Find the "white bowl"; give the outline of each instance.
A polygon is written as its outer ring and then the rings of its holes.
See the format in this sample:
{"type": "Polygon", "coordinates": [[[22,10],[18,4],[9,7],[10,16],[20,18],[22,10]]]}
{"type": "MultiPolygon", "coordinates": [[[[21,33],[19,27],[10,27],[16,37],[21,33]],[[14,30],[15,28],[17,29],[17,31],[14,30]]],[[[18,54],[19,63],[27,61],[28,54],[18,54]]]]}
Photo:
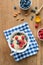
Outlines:
{"type": "Polygon", "coordinates": [[[22,8],[20,5],[19,3],[19,7],[23,10],[27,10],[31,7],[32,3],[32,0],[30,0],[31,2],[30,6],[27,8],[22,8]]]}
{"type": "Polygon", "coordinates": [[[17,31],[17,32],[13,32],[9,39],[10,39],[10,42],[8,44],[10,49],[12,49],[10,50],[18,53],[24,52],[29,46],[29,42],[30,44],[29,40],[30,42],[28,35],[27,34],[23,32],[17,31]],[[26,34],[26,36],[28,40],[26,47],[21,50],[17,50],[13,48],[12,48],[10,43],[11,43],[11,40],[14,35],[15,34],[19,32],[19,33],[23,33],[25,36],[26,34]]]}
{"type": "Polygon", "coordinates": [[[43,29],[43,28],[40,28],[37,33],[37,35],[39,39],[39,40],[43,41],[43,39],[40,39],[39,35],[38,34],[41,29],[43,29]]]}

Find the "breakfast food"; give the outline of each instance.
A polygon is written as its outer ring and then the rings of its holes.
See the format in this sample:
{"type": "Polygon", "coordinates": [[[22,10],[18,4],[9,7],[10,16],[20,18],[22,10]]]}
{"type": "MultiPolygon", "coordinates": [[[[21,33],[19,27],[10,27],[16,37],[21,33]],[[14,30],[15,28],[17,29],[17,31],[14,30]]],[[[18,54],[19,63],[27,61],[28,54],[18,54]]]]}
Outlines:
{"type": "Polygon", "coordinates": [[[31,16],[31,22],[33,20],[34,16],[31,16]]]}
{"type": "Polygon", "coordinates": [[[43,29],[41,29],[38,33],[39,38],[43,40],[43,29]]]}
{"type": "Polygon", "coordinates": [[[17,50],[20,50],[24,48],[25,46],[26,48],[27,43],[27,39],[26,35],[25,35],[22,33],[17,33],[14,35],[13,36],[11,40],[11,47],[17,50]]]}
{"type": "Polygon", "coordinates": [[[15,20],[18,21],[20,19],[18,18],[15,20]]]}
{"type": "Polygon", "coordinates": [[[28,16],[28,14],[25,14],[25,16],[28,16]]]}
{"type": "Polygon", "coordinates": [[[24,18],[22,18],[21,21],[24,21],[24,18]]]}
{"type": "Polygon", "coordinates": [[[31,3],[31,1],[29,0],[20,0],[20,6],[22,9],[26,9],[30,7],[31,3]]]}
{"type": "Polygon", "coordinates": [[[39,26],[39,24],[37,22],[35,25],[35,28],[38,28],[39,26]]]}
{"type": "Polygon", "coordinates": [[[41,21],[41,20],[40,16],[36,16],[35,18],[35,22],[38,23],[42,22],[41,21]]]}

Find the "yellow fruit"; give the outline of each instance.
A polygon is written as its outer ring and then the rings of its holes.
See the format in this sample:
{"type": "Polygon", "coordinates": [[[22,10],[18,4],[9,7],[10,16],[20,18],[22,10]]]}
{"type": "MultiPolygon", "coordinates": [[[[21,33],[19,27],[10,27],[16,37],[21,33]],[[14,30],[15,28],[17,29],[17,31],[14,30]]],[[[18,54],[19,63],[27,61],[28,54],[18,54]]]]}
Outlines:
{"type": "Polygon", "coordinates": [[[35,18],[35,22],[38,23],[42,22],[41,21],[41,20],[40,16],[36,16],[35,18]]]}

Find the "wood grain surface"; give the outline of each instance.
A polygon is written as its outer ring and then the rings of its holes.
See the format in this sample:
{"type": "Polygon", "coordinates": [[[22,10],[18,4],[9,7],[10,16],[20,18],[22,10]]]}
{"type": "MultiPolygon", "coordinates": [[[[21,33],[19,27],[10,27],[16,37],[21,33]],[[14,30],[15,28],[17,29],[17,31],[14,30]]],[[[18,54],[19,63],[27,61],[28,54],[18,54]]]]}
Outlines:
{"type": "Polygon", "coordinates": [[[34,18],[33,21],[30,20],[31,16],[35,16],[35,14],[31,13],[30,10],[36,6],[39,8],[40,8],[43,3],[43,0],[32,0],[32,4],[31,8],[27,11],[28,15],[29,16],[25,16],[25,14],[26,12],[21,10],[19,7],[19,0],[0,0],[0,65],[43,65],[43,42],[40,41],[37,37],[37,32],[39,28],[43,27],[43,8],[40,13],[41,18],[41,22],[38,29],[35,29],[34,24],[35,26],[35,22],[34,18]],[[9,53],[10,55],[10,50],[8,46],[7,42],[4,36],[3,31],[8,29],[19,24],[24,23],[22,22],[27,21],[29,25],[31,30],[32,30],[33,34],[35,37],[39,45],[39,50],[37,54],[33,56],[29,57],[18,62],[14,62],[16,61],[12,58],[14,57],[10,57],[9,53]],[[16,17],[14,17],[15,13],[19,12],[20,10],[21,14],[20,14],[16,17]],[[17,9],[18,10],[14,10],[14,5],[16,5],[17,9]],[[22,18],[24,18],[24,21],[21,21],[22,18]],[[19,19],[17,22],[18,17],[19,19]]]}

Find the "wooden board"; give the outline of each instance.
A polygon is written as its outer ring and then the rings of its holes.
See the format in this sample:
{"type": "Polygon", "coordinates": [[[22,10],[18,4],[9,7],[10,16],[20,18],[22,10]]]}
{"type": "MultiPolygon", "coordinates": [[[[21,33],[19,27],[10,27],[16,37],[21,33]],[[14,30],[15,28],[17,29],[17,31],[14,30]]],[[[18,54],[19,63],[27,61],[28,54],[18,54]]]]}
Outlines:
{"type": "Polygon", "coordinates": [[[32,0],[32,5],[30,9],[28,11],[28,16],[25,16],[25,12],[20,9],[19,6],[19,0],[0,0],[0,65],[43,65],[43,41],[42,43],[39,39],[38,41],[37,34],[37,30],[42,27],[43,27],[43,8],[40,13],[41,18],[41,22],[39,28],[37,29],[36,30],[34,26],[35,24],[35,20],[31,21],[30,19],[33,14],[35,17],[35,14],[31,13],[30,10],[36,6],[37,6],[39,9],[42,4],[43,4],[43,0],[32,0]],[[11,58],[10,56],[9,53],[10,55],[10,50],[7,43],[3,33],[3,31],[17,25],[23,23],[25,21],[27,21],[33,33],[33,34],[35,37],[39,45],[39,49],[40,49],[38,53],[37,54],[37,55],[32,56],[22,60],[23,61],[17,62],[15,62],[15,61],[12,56],[11,58]],[[15,18],[14,15],[17,11],[18,12],[19,11],[22,13],[20,14],[15,18]],[[17,9],[18,10],[14,10],[14,5],[16,5],[17,9]],[[24,18],[24,21],[21,21],[22,18],[24,18]],[[18,22],[17,19],[17,18],[19,18],[18,22]]]}

